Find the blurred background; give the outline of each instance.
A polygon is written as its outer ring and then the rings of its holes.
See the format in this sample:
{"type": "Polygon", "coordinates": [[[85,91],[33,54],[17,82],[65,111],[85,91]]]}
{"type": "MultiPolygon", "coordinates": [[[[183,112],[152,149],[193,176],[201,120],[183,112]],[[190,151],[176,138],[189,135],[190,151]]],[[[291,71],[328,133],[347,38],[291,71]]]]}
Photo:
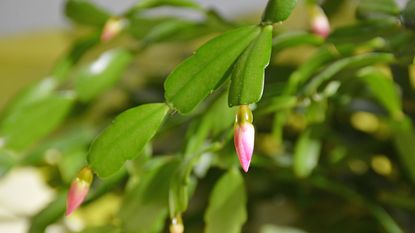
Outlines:
{"type": "MultiPolygon", "coordinates": [[[[78,36],[79,32],[65,17],[63,10],[64,0],[42,0],[38,1],[22,0],[0,0],[0,111],[4,109],[5,104],[21,89],[37,80],[45,78],[59,57],[63,55],[78,36]]],[[[12,170],[6,177],[0,179],[0,233],[22,233],[27,231],[30,217],[39,211],[57,195],[45,182],[38,168],[21,168],[12,170]]],[[[203,5],[210,8],[214,8],[226,18],[231,19],[241,18],[246,21],[257,22],[268,0],[196,0],[203,5]]],[[[347,24],[355,20],[353,13],[358,0],[341,1],[346,5],[345,10],[330,16],[331,22],[334,27],[347,24]]],[[[120,13],[138,1],[136,0],[94,0],[95,3],[109,10],[115,14],[120,13]]],[[[285,206],[278,201],[274,201],[271,206],[267,203],[257,207],[265,212],[273,208],[285,209],[284,215],[276,216],[283,222],[289,222],[297,217],[290,206],[285,206]]],[[[302,11],[297,9],[283,27],[306,28],[307,20],[302,11]]],[[[300,56],[292,57],[298,50],[292,50],[290,54],[283,54],[277,58],[288,63],[294,59],[305,59],[300,56]]],[[[82,228],[82,223],[73,218],[69,220],[73,229],[82,228]]],[[[46,233],[53,233],[62,232],[59,226],[51,226],[46,233]]],[[[404,6],[407,0],[398,0],[400,6],[404,6]]],[[[185,14],[184,17],[198,17],[191,14],[185,14]]],[[[265,222],[269,216],[259,216],[265,222]]],[[[162,9],[159,13],[164,14],[169,13],[162,9]]],[[[332,203],[328,203],[327,209],[332,208],[332,203]]],[[[354,164],[358,167],[363,164],[354,164]]],[[[300,233],[302,231],[289,231],[300,233]]],[[[338,0],[328,0],[336,2],[338,0]]]]}

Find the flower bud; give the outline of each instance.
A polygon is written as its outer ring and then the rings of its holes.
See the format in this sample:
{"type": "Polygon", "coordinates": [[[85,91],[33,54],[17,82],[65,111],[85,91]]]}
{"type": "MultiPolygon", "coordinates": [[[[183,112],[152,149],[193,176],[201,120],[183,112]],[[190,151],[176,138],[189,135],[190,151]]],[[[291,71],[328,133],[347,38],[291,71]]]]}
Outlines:
{"type": "Polygon", "coordinates": [[[111,17],[111,18],[107,20],[106,24],[104,26],[101,36],[101,41],[103,42],[107,42],[119,34],[124,28],[126,24],[126,23],[125,19],[120,18],[116,17],[111,17]]]}
{"type": "Polygon", "coordinates": [[[251,111],[247,105],[241,105],[237,114],[234,129],[234,142],[236,151],[241,165],[244,171],[247,172],[249,168],[252,157],[254,146],[255,130],[252,124],[253,118],[251,111]]]}
{"type": "Polygon", "coordinates": [[[311,29],[313,33],[322,37],[325,38],[329,35],[330,31],[330,24],[328,19],[324,12],[321,8],[320,6],[313,4],[314,5],[309,6],[309,12],[311,19],[311,29]]]}
{"type": "Polygon", "coordinates": [[[90,168],[86,167],[81,170],[76,178],[72,183],[68,193],[67,200],[66,216],[70,215],[71,213],[79,207],[84,200],[88,193],[90,185],[91,185],[93,178],[93,174],[90,168]]]}
{"type": "Polygon", "coordinates": [[[182,233],[184,232],[184,228],[180,214],[179,216],[173,218],[172,221],[172,222],[169,229],[170,229],[170,233],[182,233]]]}

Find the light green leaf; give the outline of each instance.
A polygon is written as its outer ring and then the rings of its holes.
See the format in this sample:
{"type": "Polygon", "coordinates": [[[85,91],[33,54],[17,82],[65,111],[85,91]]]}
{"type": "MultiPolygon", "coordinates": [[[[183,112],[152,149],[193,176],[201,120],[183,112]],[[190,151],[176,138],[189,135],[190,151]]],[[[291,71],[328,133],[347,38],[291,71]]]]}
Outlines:
{"type": "Polygon", "coordinates": [[[379,18],[383,18],[393,16],[398,16],[400,12],[399,6],[397,4],[395,0],[361,0],[356,10],[356,12],[357,16],[364,19],[379,18]]]}
{"type": "Polygon", "coordinates": [[[91,1],[85,0],[67,0],[65,7],[65,15],[73,21],[77,23],[92,26],[100,27],[104,25],[111,15],[112,14],[106,11],[107,10],[102,9],[95,5],[91,1]]]}
{"type": "Polygon", "coordinates": [[[380,71],[375,68],[367,68],[361,70],[358,74],[361,80],[365,82],[368,87],[370,88],[371,92],[378,100],[389,112],[396,119],[401,117],[403,113],[402,114],[401,107],[402,105],[401,100],[398,94],[398,91],[392,78],[386,74],[380,71]]]}
{"type": "Polygon", "coordinates": [[[129,191],[125,197],[121,208],[120,215],[123,227],[123,232],[128,233],[156,233],[161,231],[168,213],[168,202],[171,179],[179,164],[179,161],[170,158],[162,157],[163,158],[154,159],[146,165],[146,171],[140,179],[139,183],[129,191]]]}
{"type": "Polygon", "coordinates": [[[212,193],[211,194],[208,208],[205,214],[205,220],[206,224],[205,233],[240,233],[243,225],[247,219],[246,202],[247,202],[246,191],[244,185],[244,181],[240,173],[236,169],[232,169],[225,174],[216,184],[212,193]]]}
{"type": "Polygon", "coordinates": [[[170,105],[182,113],[187,113],[194,109],[198,104],[221,84],[228,76],[228,72],[236,60],[254,38],[259,34],[260,30],[257,26],[246,26],[225,33],[213,39],[198,49],[194,55],[187,59],[176,68],[169,76],[165,82],[165,98],[170,105]]]}
{"type": "Polygon", "coordinates": [[[76,90],[80,99],[84,101],[88,101],[103,93],[105,91],[111,87],[121,78],[124,71],[129,64],[132,59],[132,55],[129,51],[121,49],[117,49],[115,50],[111,50],[103,54],[95,61],[88,65],[84,67],[78,72],[76,82],[76,90]]]}
{"type": "Polygon", "coordinates": [[[22,101],[17,104],[2,121],[0,124],[0,136],[5,142],[7,148],[19,150],[25,148],[48,134],[58,127],[70,110],[75,100],[74,95],[67,93],[62,94],[51,94],[33,102],[29,101],[22,101]]]}
{"type": "Polygon", "coordinates": [[[291,14],[296,5],[297,0],[269,0],[264,13],[263,16],[262,21],[264,22],[275,23],[283,21],[287,19],[291,14]]]}
{"type": "Polygon", "coordinates": [[[294,168],[294,172],[298,177],[303,178],[309,176],[317,165],[320,153],[321,145],[321,140],[317,137],[316,133],[317,127],[310,127],[303,132],[297,142],[294,153],[294,162],[293,164],[294,168]]]}
{"type": "Polygon", "coordinates": [[[238,60],[233,70],[229,94],[229,105],[230,107],[238,105],[250,104],[258,102],[262,97],[264,85],[265,69],[268,65],[271,57],[272,43],[272,33],[273,27],[269,25],[264,27],[263,27],[261,32],[256,39],[253,40],[250,45],[241,56],[238,60]]]}
{"type": "Polygon", "coordinates": [[[101,177],[106,177],[111,175],[120,169],[126,160],[134,159],[144,147],[147,142],[154,136],[164,119],[168,111],[168,107],[165,104],[159,103],[143,105],[130,109],[122,113],[114,120],[113,124],[108,127],[104,131],[96,140],[92,145],[88,157],[88,161],[93,170],[101,177]]]}
{"type": "Polygon", "coordinates": [[[314,77],[306,86],[304,92],[308,95],[315,93],[320,85],[331,78],[339,72],[344,69],[351,68],[357,68],[382,63],[390,63],[396,60],[393,55],[388,53],[368,53],[366,54],[356,55],[356,56],[344,58],[333,63],[326,68],[319,74],[314,77]]]}

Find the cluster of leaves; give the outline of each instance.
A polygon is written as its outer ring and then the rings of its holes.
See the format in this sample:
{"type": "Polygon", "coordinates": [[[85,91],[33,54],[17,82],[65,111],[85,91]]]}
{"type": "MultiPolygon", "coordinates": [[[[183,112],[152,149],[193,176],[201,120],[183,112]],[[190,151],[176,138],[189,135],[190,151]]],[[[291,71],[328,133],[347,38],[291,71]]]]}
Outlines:
{"type": "MultiPolygon", "coordinates": [[[[106,225],[88,229],[84,232],[113,232],[142,233],[161,232],[166,229],[166,219],[183,218],[187,232],[200,232],[202,225],[207,233],[240,232],[247,220],[246,231],[258,232],[263,223],[281,223],[274,219],[268,221],[255,216],[272,215],[279,211],[284,215],[283,208],[262,212],[261,205],[269,205],[277,198],[300,214],[291,224],[312,232],[403,232],[411,229],[411,217],[415,209],[414,195],[415,175],[415,133],[413,125],[415,109],[415,95],[410,72],[415,57],[415,1],[409,1],[403,10],[392,0],[361,0],[356,9],[357,20],[353,24],[335,28],[326,40],[307,31],[283,31],[275,24],[287,19],[296,5],[295,0],[270,0],[259,25],[244,25],[226,20],[213,10],[207,10],[190,0],[142,0],[119,17],[125,22],[121,34],[106,44],[99,37],[113,14],[86,0],[67,0],[65,14],[79,26],[88,28],[88,35],[75,42],[71,50],[56,65],[48,77],[22,91],[4,111],[0,124],[0,172],[3,176],[12,168],[20,166],[47,166],[51,175],[48,183],[59,191],[56,199],[31,220],[30,233],[43,232],[50,225],[61,219],[64,213],[66,189],[81,167],[89,165],[100,178],[96,180],[86,202],[86,208],[103,195],[116,194],[122,201],[119,210],[106,225]],[[130,77],[138,65],[135,59],[163,43],[177,46],[218,34],[174,68],[157,77],[130,77]],[[232,143],[235,106],[253,103],[257,140],[252,172],[244,177],[237,169],[238,163],[232,143]],[[276,62],[279,55],[299,46],[312,53],[300,63],[287,65],[276,62]],[[162,16],[150,13],[160,6],[191,11],[200,15],[200,21],[173,16],[162,16]],[[115,89],[122,93],[123,101],[114,101],[115,89]],[[142,78],[141,84],[131,87],[127,81],[142,78]]],[[[329,15],[344,9],[328,0],[322,6],[329,15]]],[[[267,226],[261,232],[283,232],[280,228],[267,226]]],[[[161,66],[156,59],[153,65],[161,66]]]]}

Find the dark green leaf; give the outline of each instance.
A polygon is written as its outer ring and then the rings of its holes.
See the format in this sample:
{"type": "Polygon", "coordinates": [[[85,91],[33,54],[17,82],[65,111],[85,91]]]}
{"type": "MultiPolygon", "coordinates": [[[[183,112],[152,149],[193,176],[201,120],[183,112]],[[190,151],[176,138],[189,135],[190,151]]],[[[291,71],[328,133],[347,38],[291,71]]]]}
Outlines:
{"type": "Polygon", "coordinates": [[[161,232],[166,217],[168,213],[168,202],[171,179],[179,164],[179,161],[170,158],[162,157],[164,158],[154,159],[147,165],[146,173],[145,171],[138,184],[129,191],[125,197],[121,208],[120,215],[123,225],[123,232],[128,233],[152,233],[161,232]]]}
{"type": "Polygon", "coordinates": [[[309,176],[317,165],[320,153],[321,143],[319,139],[316,134],[316,128],[311,127],[304,131],[301,135],[297,142],[295,148],[294,157],[294,161],[293,165],[296,176],[303,178],[309,176]]]}
{"type": "Polygon", "coordinates": [[[270,60],[272,47],[272,26],[268,25],[268,26],[263,27],[261,32],[256,39],[255,38],[238,60],[234,67],[232,74],[231,85],[230,85],[228,102],[230,107],[238,105],[250,104],[258,102],[262,96],[264,85],[265,69],[268,65],[270,60]]]}
{"type": "Polygon", "coordinates": [[[387,75],[383,72],[374,68],[368,68],[361,70],[359,74],[360,79],[364,81],[371,91],[371,92],[378,100],[389,112],[393,117],[398,118],[402,116],[401,106],[402,106],[401,100],[398,94],[398,91],[392,78],[387,75]]]}
{"type": "Polygon", "coordinates": [[[291,14],[296,5],[297,0],[269,0],[264,13],[262,20],[264,22],[276,23],[279,22],[286,20],[291,14]]]}
{"type": "Polygon", "coordinates": [[[413,169],[415,166],[415,151],[413,148],[415,144],[415,129],[410,118],[406,117],[401,118],[403,119],[397,120],[391,120],[391,128],[393,132],[393,139],[394,143],[399,155],[401,164],[405,168],[406,172],[413,183],[415,183],[415,169],[413,169]]]}
{"type": "Polygon", "coordinates": [[[205,214],[205,220],[206,224],[205,233],[237,233],[241,232],[242,226],[247,219],[246,203],[247,201],[246,193],[244,185],[244,181],[238,170],[232,169],[225,174],[216,184],[211,194],[208,208],[205,214]]]}
{"type": "Polygon", "coordinates": [[[253,26],[246,26],[227,32],[222,35],[215,38],[208,42],[196,51],[194,55],[187,59],[176,68],[169,76],[164,84],[165,90],[165,98],[170,105],[182,113],[188,113],[195,107],[227,78],[227,73],[230,69],[235,61],[249,44],[260,32],[260,28],[253,26]]]}
{"type": "Polygon", "coordinates": [[[65,7],[65,12],[66,16],[75,22],[81,24],[92,26],[100,27],[104,25],[111,15],[112,14],[105,10],[98,7],[88,0],[67,0],[65,7]]]}
{"type": "Polygon", "coordinates": [[[399,6],[397,5],[395,0],[361,0],[357,8],[356,12],[359,17],[364,19],[377,18],[383,18],[393,16],[398,16],[400,12],[399,6]]]}
{"type": "Polygon", "coordinates": [[[401,13],[403,22],[408,28],[415,29],[415,1],[413,0],[409,0],[405,8],[401,13]]]}
{"type": "Polygon", "coordinates": [[[88,161],[90,165],[97,174],[102,177],[106,177],[111,175],[121,168],[126,160],[134,159],[144,147],[147,142],[154,136],[167,114],[168,108],[165,104],[159,103],[154,104],[148,104],[130,109],[120,114],[114,121],[96,140],[92,145],[88,157],[88,161]]]}
{"type": "Polygon", "coordinates": [[[88,101],[99,95],[108,89],[112,86],[121,78],[124,71],[129,64],[132,59],[132,55],[129,51],[121,49],[115,49],[107,52],[101,55],[97,60],[86,66],[81,69],[77,75],[76,86],[76,90],[80,99],[84,101],[88,101]]]}
{"type": "Polygon", "coordinates": [[[66,94],[51,94],[40,99],[34,102],[25,101],[21,102],[6,116],[0,124],[0,135],[5,141],[6,147],[19,150],[19,149],[23,149],[45,136],[58,127],[70,110],[75,99],[74,95],[65,93],[66,94]]]}

